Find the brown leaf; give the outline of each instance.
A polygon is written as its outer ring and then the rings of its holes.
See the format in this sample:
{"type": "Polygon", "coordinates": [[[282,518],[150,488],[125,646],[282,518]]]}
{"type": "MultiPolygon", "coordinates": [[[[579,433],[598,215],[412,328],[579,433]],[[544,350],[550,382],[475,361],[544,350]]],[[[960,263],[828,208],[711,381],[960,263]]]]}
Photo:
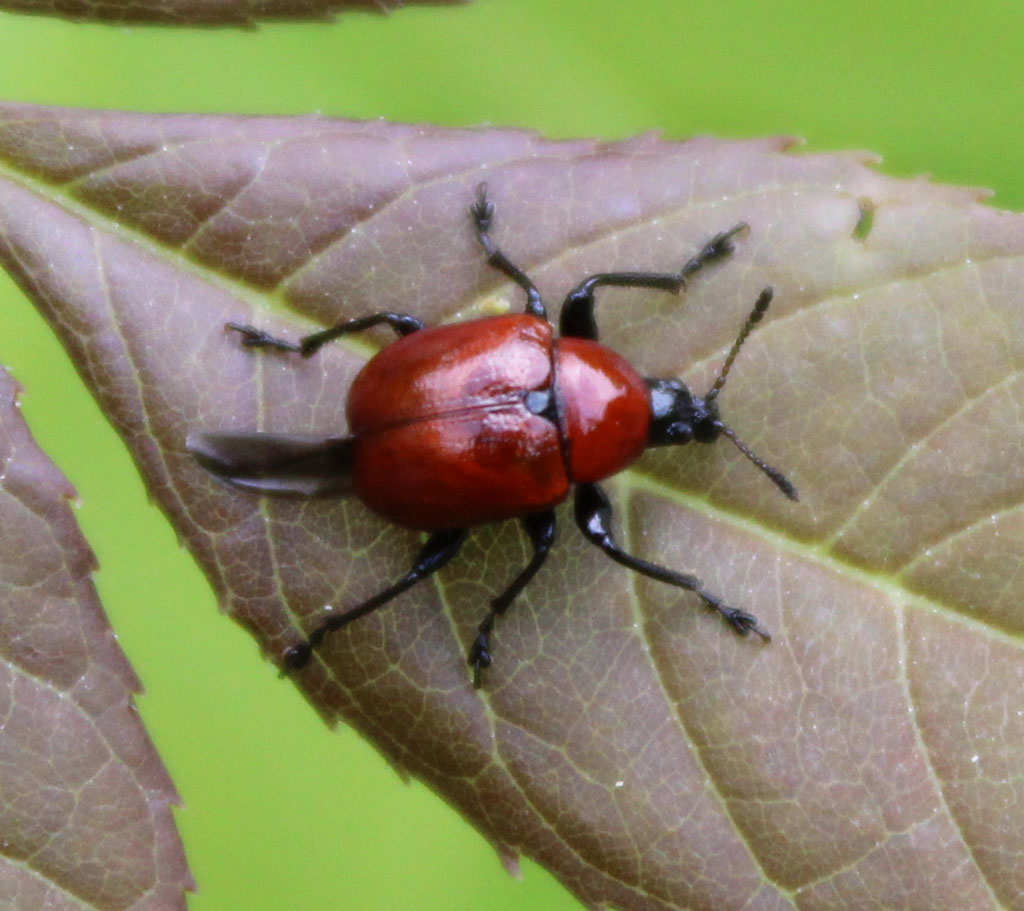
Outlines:
{"type": "Polygon", "coordinates": [[[0,863],[0,905],[8,909],[83,908],[157,911],[185,908],[183,890],[193,888],[169,807],[177,795],[137,716],[131,696],[140,686],[110,631],[91,580],[95,560],[79,531],[67,501],[75,492],[33,442],[17,409],[17,386],[0,370],[0,642],[4,658],[0,670],[0,830],[3,848],[0,863]]]}
{"type": "Polygon", "coordinates": [[[775,286],[771,313],[746,346],[720,400],[725,421],[800,487],[801,504],[789,503],[729,445],[651,452],[612,485],[621,540],[641,556],[699,574],[711,590],[756,613],[775,638],[769,646],[735,637],[687,596],[633,576],[584,542],[564,510],[555,553],[499,626],[485,689],[473,691],[463,657],[488,601],[528,559],[514,523],[476,530],[457,561],[394,604],[336,634],[296,682],[326,719],[343,718],[469,817],[508,857],[521,850],[544,862],[588,904],[633,909],[706,908],[1023,908],[1024,677],[1020,422],[1024,220],[979,205],[980,193],[879,176],[864,155],[793,155],[787,141],[553,142],[503,129],[461,131],[329,120],[127,115],[9,106],[0,111],[0,152],[14,175],[0,185],[0,256],[53,324],[226,605],[276,660],[331,606],[350,606],[404,573],[419,539],[382,523],[355,502],[261,500],[217,485],[184,452],[185,434],[197,428],[343,434],[345,389],[367,355],[391,336],[376,331],[307,360],[242,349],[223,323],[237,319],[292,338],[337,319],[390,308],[436,322],[478,314],[498,297],[519,308],[522,294],[487,268],[471,234],[466,209],[482,179],[498,208],[495,238],[535,278],[551,308],[582,275],[613,268],[676,269],[713,233],[745,220],[751,227],[732,260],[699,279],[686,296],[602,289],[598,310],[603,339],[651,375],[679,376],[705,390],[761,287],[775,286]]]}
{"type": "Polygon", "coordinates": [[[467,2],[464,0],[251,0],[112,0],[0,0],[0,8],[16,12],[46,15],[77,21],[97,20],[113,22],[138,23],[154,22],[163,24],[192,26],[199,25],[251,26],[261,21],[274,20],[324,20],[341,13],[368,12],[388,13],[407,5],[437,5],[467,2]]]}

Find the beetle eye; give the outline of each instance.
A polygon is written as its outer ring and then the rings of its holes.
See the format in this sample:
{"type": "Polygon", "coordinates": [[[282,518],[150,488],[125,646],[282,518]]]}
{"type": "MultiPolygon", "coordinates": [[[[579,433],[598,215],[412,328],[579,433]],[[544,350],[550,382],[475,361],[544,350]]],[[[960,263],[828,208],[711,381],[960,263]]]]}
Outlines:
{"type": "Polygon", "coordinates": [[[719,421],[705,417],[704,419],[694,425],[693,432],[693,439],[698,442],[705,443],[713,443],[718,437],[720,432],[719,421]]]}

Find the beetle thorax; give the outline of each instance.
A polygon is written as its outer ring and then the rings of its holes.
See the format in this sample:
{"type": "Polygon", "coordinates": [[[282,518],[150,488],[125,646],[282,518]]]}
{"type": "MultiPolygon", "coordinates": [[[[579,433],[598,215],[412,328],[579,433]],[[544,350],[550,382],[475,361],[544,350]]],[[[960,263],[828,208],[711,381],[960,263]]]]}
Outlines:
{"type": "Polygon", "coordinates": [[[563,336],[555,341],[555,354],[557,394],[569,475],[573,482],[591,483],[610,476],[622,470],[638,458],[647,446],[650,421],[649,397],[643,379],[626,360],[612,350],[592,341],[563,336]]]}

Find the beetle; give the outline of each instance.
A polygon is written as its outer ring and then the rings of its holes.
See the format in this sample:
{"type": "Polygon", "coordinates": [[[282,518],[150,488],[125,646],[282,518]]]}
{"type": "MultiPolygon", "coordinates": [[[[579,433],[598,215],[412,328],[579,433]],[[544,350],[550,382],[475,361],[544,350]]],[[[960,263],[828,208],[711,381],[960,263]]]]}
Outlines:
{"type": "Polygon", "coordinates": [[[542,567],[555,538],[555,508],[574,489],[575,522],[586,538],[618,563],[638,573],[694,593],[739,634],[771,639],[753,615],[724,603],[696,578],[633,556],[617,545],[612,533],[612,505],[598,483],[631,465],[648,447],[712,442],[724,435],[790,499],[798,500],[797,489],[778,471],[752,452],[720,418],[717,399],[741,346],[768,308],[773,289],[763,289],[707,394],[695,397],[678,378],[642,378],[624,358],[598,342],[594,291],[603,286],[658,289],[678,293],[706,266],[732,255],[736,236],[748,229],[743,222],[714,236],[676,272],[618,271],[589,275],[568,294],[561,309],[557,339],[536,286],[490,237],[495,210],[482,183],[470,211],[474,231],[490,265],[518,285],[526,295],[526,311],[429,328],[408,313],[380,312],[336,324],[292,343],[251,326],[228,322],[226,328],[240,334],[242,346],[312,356],[329,341],[378,325],[388,325],[399,337],[369,360],[353,381],[346,403],[350,436],[303,436],[250,432],[193,432],[186,446],[204,468],[233,486],[261,493],[309,497],[354,494],[373,512],[395,524],[429,534],[408,573],[361,604],[326,619],[282,656],[282,674],[303,668],[326,635],[377,609],[452,561],[473,526],[519,518],[532,546],[532,559],[490,604],[467,655],[475,687],[492,661],[492,633],[497,620],[542,567]]]}

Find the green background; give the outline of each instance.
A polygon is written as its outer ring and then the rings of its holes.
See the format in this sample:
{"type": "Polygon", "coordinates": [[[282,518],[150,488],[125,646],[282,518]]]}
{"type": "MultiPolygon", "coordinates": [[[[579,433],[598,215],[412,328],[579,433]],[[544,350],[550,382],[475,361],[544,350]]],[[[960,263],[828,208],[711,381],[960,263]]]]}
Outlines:
{"type": "MultiPolygon", "coordinates": [[[[278,23],[247,30],[69,24],[35,17],[0,15],[0,99],[149,111],[321,114],[457,125],[488,123],[532,128],[550,136],[624,137],[654,128],[674,138],[703,132],[732,137],[783,133],[805,137],[813,150],[865,148],[883,154],[886,172],[994,188],[996,205],[1020,209],[1024,203],[1024,4],[1004,0],[958,4],[912,0],[810,4],[807,0],[722,2],[481,0],[465,7],[409,8],[387,17],[360,13],[317,24],[278,23]]],[[[148,690],[139,701],[142,715],[188,806],[176,813],[200,892],[189,902],[193,911],[345,909],[575,910],[580,904],[543,870],[524,860],[522,882],[506,877],[491,847],[422,785],[407,785],[350,730],[328,731],[288,683],[279,681],[244,632],[217,612],[211,593],[159,513],[149,505],[134,468],[47,330],[12,282],[0,275],[0,358],[24,387],[23,411],[38,439],[81,493],[79,519],[103,566],[95,579],[120,641],[148,690]]]]}

